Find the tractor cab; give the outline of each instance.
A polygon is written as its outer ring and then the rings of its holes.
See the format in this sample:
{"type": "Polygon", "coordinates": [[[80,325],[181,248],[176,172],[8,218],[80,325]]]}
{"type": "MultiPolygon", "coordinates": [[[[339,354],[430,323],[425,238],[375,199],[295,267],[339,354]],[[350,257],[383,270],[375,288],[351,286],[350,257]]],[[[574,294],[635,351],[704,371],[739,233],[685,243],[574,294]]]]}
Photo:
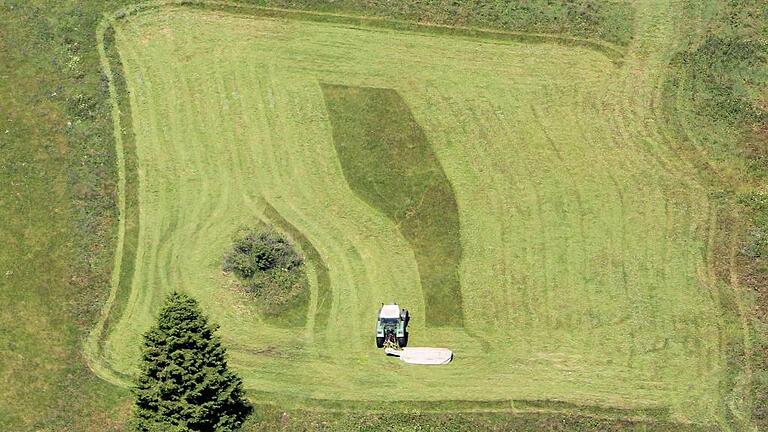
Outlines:
{"type": "Polygon", "coordinates": [[[382,348],[387,344],[399,347],[405,347],[407,344],[407,332],[406,327],[409,320],[409,314],[407,309],[402,309],[396,304],[382,304],[378,316],[376,328],[376,344],[378,348],[382,348]]]}

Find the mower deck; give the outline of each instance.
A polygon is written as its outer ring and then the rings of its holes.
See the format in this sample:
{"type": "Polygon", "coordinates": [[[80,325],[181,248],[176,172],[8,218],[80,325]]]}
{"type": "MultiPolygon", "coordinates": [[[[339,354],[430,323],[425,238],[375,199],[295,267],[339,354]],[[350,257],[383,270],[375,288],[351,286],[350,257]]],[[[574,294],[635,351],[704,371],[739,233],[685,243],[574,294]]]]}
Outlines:
{"type": "Polygon", "coordinates": [[[450,363],[453,358],[453,354],[451,350],[444,348],[417,347],[397,349],[389,347],[385,349],[385,353],[390,356],[394,356],[398,357],[403,361],[410,364],[431,365],[441,365],[450,363]]]}

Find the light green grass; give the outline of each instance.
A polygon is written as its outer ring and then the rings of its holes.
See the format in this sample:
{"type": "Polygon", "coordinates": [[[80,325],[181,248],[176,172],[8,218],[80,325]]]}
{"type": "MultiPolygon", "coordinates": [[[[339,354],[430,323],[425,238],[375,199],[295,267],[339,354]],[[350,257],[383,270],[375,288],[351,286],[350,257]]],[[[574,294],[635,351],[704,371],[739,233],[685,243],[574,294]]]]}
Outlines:
{"type": "Polygon", "coordinates": [[[135,370],[141,333],[149,327],[165,293],[178,288],[196,296],[221,328],[233,365],[256,396],[298,404],[333,404],[335,400],[370,401],[407,400],[445,402],[447,407],[503,409],[540,410],[523,400],[543,400],[626,409],[657,408],[674,420],[715,424],[722,421],[724,360],[720,342],[736,336],[721,318],[717,289],[708,260],[710,226],[715,214],[693,168],[667,148],[654,120],[658,79],[668,52],[662,43],[675,29],[664,7],[647,7],[640,14],[642,42],[633,47],[621,67],[602,54],[584,47],[491,41],[279,19],[253,18],[167,7],[133,16],[117,24],[117,39],[130,93],[138,163],[140,225],[133,283],[122,317],[112,325],[100,364],[123,374],[135,370]],[[413,250],[393,221],[358,198],[347,184],[335,151],[320,82],[396,89],[423,130],[455,192],[461,229],[463,328],[426,328],[424,298],[413,250]],[[302,330],[275,328],[254,315],[219,270],[219,259],[235,226],[257,219],[270,221],[270,208],[303,234],[326,264],[331,293],[327,326],[316,327],[318,289],[314,281],[306,328],[302,330]],[[411,344],[447,346],[455,350],[456,362],[441,368],[417,368],[397,363],[372,347],[373,326],[378,303],[393,298],[412,310],[411,344]]]}

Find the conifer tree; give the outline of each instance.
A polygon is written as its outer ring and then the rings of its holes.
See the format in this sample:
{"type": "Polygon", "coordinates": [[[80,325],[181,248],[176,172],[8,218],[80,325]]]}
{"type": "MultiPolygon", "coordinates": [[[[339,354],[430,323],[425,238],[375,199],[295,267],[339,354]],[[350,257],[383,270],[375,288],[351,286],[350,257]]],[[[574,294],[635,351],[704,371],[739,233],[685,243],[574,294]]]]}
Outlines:
{"type": "Polygon", "coordinates": [[[144,344],[138,382],[134,390],[135,397],[134,423],[138,431],[147,432],[217,431],[215,432],[237,431],[252,409],[244,396],[241,379],[228,368],[225,351],[218,336],[214,334],[218,326],[208,323],[207,317],[203,315],[197,301],[187,295],[175,292],[170,294],[160,312],[157,324],[144,335],[144,344]]]}

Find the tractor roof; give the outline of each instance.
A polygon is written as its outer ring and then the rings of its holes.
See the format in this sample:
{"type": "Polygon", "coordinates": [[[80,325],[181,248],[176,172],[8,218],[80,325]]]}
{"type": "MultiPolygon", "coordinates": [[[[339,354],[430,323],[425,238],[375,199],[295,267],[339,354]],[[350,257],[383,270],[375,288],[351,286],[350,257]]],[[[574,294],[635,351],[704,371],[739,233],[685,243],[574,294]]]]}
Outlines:
{"type": "Polygon", "coordinates": [[[380,312],[380,318],[400,318],[400,309],[398,305],[394,304],[388,305],[383,305],[380,312]]]}

